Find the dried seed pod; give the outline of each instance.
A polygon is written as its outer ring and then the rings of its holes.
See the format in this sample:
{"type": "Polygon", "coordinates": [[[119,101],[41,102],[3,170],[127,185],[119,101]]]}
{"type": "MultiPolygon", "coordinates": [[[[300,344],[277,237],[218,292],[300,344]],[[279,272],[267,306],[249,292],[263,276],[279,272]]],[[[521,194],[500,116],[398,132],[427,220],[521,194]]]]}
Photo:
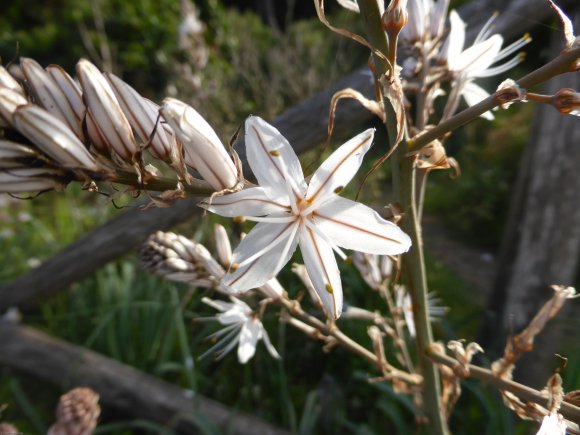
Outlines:
{"type": "Polygon", "coordinates": [[[161,113],[183,144],[186,164],[195,168],[208,183],[217,190],[232,189],[238,182],[238,170],[214,130],[200,114],[188,105],[174,98],[167,98],[162,102],[161,113]]]}
{"type": "Polygon", "coordinates": [[[100,415],[99,395],[89,388],[83,387],[81,388],[76,388],[61,396],[56,412],[56,421],[48,431],[48,435],[90,435],[96,427],[98,419],[100,415]]]}
{"type": "Polygon", "coordinates": [[[30,104],[25,106],[20,106],[15,112],[13,116],[13,121],[16,128],[25,136],[29,139],[40,149],[65,168],[78,169],[85,169],[93,171],[99,171],[100,167],[95,159],[88,151],[78,138],[62,121],[42,108],[30,104]]]}
{"type": "Polygon", "coordinates": [[[97,67],[87,60],[81,59],[77,64],[76,69],[83,93],[83,97],[95,126],[110,150],[111,148],[124,162],[135,163],[135,158],[138,148],[129,122],[125,116],[113,91],[104,76],[97,67]]]}

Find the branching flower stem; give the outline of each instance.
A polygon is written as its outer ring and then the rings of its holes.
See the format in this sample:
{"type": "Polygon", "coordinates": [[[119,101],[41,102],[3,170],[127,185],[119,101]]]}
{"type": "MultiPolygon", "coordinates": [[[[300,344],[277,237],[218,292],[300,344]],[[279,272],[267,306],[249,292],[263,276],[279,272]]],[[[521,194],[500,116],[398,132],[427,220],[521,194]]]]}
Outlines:
{"type": "MultiPolygon", "coordinates": [[[[544,407],[548,407],[550,399],[548,395],[522,384],[495,376],[492,371],[469,363],[468,368],[471,376],[489,384],[500,390],[510,391],[522,400],[535,402],[544,407]]],[[[427,350],[427,355],[435,362],[453,368],[461,364],[454,358],[443,354],[437,351],[435,347],[432,347],[427,350]]],[[[564,401],[561,405],[559,412],[568,419],[575,422],[580,422],[580,408],[570,403],[564,401]]]]}
{"type": "MultiPolygon", "coordinates": [[[[424,412],[429,421],[429,425],[421,430],[434,434],[443,435],[449,434],[441,400],[439,373],[435,365],[427,356],[425,352],[433,342],[433,336],[428,315],[427,296],[428,290],[427,286],[420,223],[418,219],[415,198],[415,170],[414,159],[406,156],[408,148],[408,142],[402,142],[391,157],[393,168],[393,186],[395,194],[403,209],[404,217],[402,221],[402,229],[412,238],[412,246],[409,252],[403,256],[403,268],[408,276],[417,336],[417,344],[421,361],[421,373],[423,377],[423,394],[424,412]]],[[[383,30],[376,0],[359,0],[359,8],[367,29],[369,42],[380,51],[388,53],[389,43],[383,30]]],[[[395,111],[388,98],[383,98],[386,117],[386,126],[389,138],[389,149],[396,145],[397,129],[397,119],[395,111]]],[[[391,72],[385,63],[375,57],[375,63],[377,74],[390,76],[391,72]]]]}
{"type": "MultiPolygon", "coordinates": [[[[481,102],[462,111],[417,137],[406,141],[409,148],[418,149],[434,140],[442,137],[449,132],[458,128],[477,118],[482,114],[502,104],[502,102],[497,99],[496,94],[492,94],[481,102]]],[[[576,63],[580,58],[580,47],[568,51],[561,54],[545,65],[526,75],[516,82],[518,86],[526,90],[531,88],[563,73],[572,72],[576,63]]]]}
{"type": "MultiPolygon", "coordinates": [[[[298,302],[284,297],[275,300],[275,303],[283,307],[294,317],[328,337],[332,337],[341,346],[358,355],[382,371],[381,363],[376,355],[346,335],[334,324],[327,324],[315,317],[303,311],[298,302]]],[[[422,377],[416,374],[412,374],[395,368],[396,367],[388,366],[387,371],[391,376],[399,379],[410,385],[421,385],[422,381],[422,377]]],[[[299,324],[288,318],[287,322],[298,329],[301,329],[299,324]]],[[[310,330],[304,328],[303,332],[308,333],[310,330]]]]}

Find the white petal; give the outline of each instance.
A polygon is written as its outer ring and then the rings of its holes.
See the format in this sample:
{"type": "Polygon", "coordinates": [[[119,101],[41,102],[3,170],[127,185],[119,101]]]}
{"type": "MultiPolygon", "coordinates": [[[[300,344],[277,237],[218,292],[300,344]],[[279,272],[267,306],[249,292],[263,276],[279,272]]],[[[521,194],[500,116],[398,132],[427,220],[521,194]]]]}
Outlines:
{"type": "Polygon", "coordinates": [[[437,0],[435,3],[431,12],[430,31],[432,39],[438,38],[443,34],[445,22],[449,5],[449,0],[437,0]]]}
{"type": "Polygon", "coordinates": [[[342,310],[343,296],[340,275],[334,254],[332,248],[309,228],[303,226],[300,230],[300,246],[305,265],[309,276],[318,295],[325,309],[329,315],[335,319],[340,317],[342,310]]]}
{"type": "Polygon", "coordinates": [[[503,39],[500,35],[496,34],[486,40],[476,44],[463,51],[455,64],[452,69],[459,72],[474,73],[485,70],[495,61],[503,43],[503,39]]]}
{"type": "Polygon", "coordinates": [[[269,338],[268,334],[262,323],[262,338],[267,349],[271,356],[276,359],[280,359],[281,357],[272,344],[269,338]]]}
{"type": "Polygon", "coordinates": [[[372,254],[389,255],[395,255],[408,251],[411,245],[411,240],[398,226],[381,218],[374,210],[362,204],[337,196],[316,210],[314,218],[315,225],[335,243],[342,247],[372,254]]]}
{"type": "Polygon", "coordinates": [[[566,45],[568,49],[572,48],[575,42],[576,38],[573,31],[573,25],[570,19],[552,0],[548,0],[551,7],[555,10],[559,17],[563,25],[564,34],[566,42],[566,45]]]}
{"type": "Polygon", "coordinates": [[[365,154],[371,146],[374,135],[374,129],[369,129],[351,139],[340,147],[323,162],[313,175],[309,184],[306,197],[308,201],[315,201],[319,204],[323,202],[337,190],[342,190],[350,181],[359,169],[365,154]]]}
{"type": "Polygon", "coordinates": [[[238,359],[241,364],[245,364],[250,359],[254,356],[256,349],[257,342],[260,337],[262,329],[263,328],[261,322],[257,319],[252,319],[244,324],[240,332],[238,350],[238,359]]]}
{"type": "Polygon", "coordinates": [[[337,0],[337,1],[340,5],[346,9],[359,13],[360,12],[358,4],[356,0],[337,0]]]}
{"type": "Polygon", "coordinates": [[[246,121],[245,128],[246,132],[245,140],[248,163],[260,185],[272,188],[278,196],[288,195],[287,184],[294,190],[295,196],[302,197],[306,190],[306,185],[300,163],[297,156],[291,146],[278,130],[259,117],[251,116],[246,121]]]}
{"type": "Polygon", "coordinates": [[[447,61],[450,70],[456,70],[456,65],[458,64],[465,42],[465,24],[455,10],[450,11],[450,30],[446,41],[441,51],[441,58],[447,61]]]}
{"type": "Polygon", "coordinates": [[[266,190],[261,187],[253,187],[234,193],[205,199],[198,205],[212,212],[225,217],[248,216],[264,216],[269,214],[285,212],[289,210],[288,204],[284,204],[273,200],[266,194],[266,190]]]}
{"type": "MultiPolygon", "coordinates": [[[[472,106],[479,103],[490,95],[486,90],[472,82],[467,82],[469,83],[464,84],[462,89],[461,94],[465,99],[468,105],[472,106]]],[[[489,111],[479,116],[489,120],[493,120],[494,118],[493,114],[489,111]]]]}
{"type": "Polygon", "coordinates": [[[227,273],[222,280],[222,284],[229,287],[235,291],[242,291],[261,286],[274,277],[289,260],[295,249],[297,241],[296,233],[297,223],[283,224],[258,223],[242,241],[233,254],[232,265],[247,263],[227,273]],[[262,254],[249,262],[247,262],[258,253],[262,254]]]}

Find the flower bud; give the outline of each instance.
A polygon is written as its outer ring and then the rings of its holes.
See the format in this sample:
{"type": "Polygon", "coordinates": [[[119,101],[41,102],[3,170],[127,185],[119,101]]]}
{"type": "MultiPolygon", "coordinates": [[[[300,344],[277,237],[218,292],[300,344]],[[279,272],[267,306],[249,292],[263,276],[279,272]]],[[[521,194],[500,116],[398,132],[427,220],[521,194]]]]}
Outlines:
{"type": "MultiPolygon", "coordinates": [[[[82,128],[82,122],[86,111],[86,107],[82,99],[82,95],[81,90],[78,84],[63,68],[58,65],[48,65],[46,71],[65,96],[75,114],[78,125],[82,128]]],[[[82,139],[84,134],[77,134],[82,139]]]]}
{"type": "Polygon", "coordinates": [[[188,166],[194,167],[207,182],[217,190],[231,189],[238,183],[238,172],[234,164],[214,130],[200,114],[188,105],[174,98],[166,98],[163,102],[160,113],[172,128],[184,146],[185,161],[188,166]]]}
{"type": "Polygon", "coordinates": [[[23,96],[25,95],[24,91],[21,86],[3,66],[0,66],[0,87],[4,88],[8,88],[16,92],[17,92],[23,96]]]}
{"type": "Polygon", "coordinates": [[[35,150],[27,146],[14,142],[6,140],[0,140],[0,169],[3,169],[19,167],[27,167],[26,160],[37,160],[40,154],[35,150]]]}
{"type": "Polygon", "coordinates": [[[557,92],[551,99],[553,105],[560,113],[573,115],[580,116],[580,93],[575,91],[574,89],[564,88],[557,92]]]}
{"type": "Polygon", "coordinates": [[[382,17],[382,24],[390,39],[397,36],[399,33],[408,22],[407,0],[391,0],[382,17]]]}
{"type": "Polygon", "coordinates": [[[216,247],[217,255],[220,262],[223,266],[229,268],[232,260],[232,251],[230,242],[226,230],[223,226],[219,224],[214,224],[214,232],[216,247]]]}
{"type": "Polygon", "coordinates": [[[67,124],[70,129],[79,137],[82,137],[82,130],[80,121],[67,98],[55,81],[51,77],[35,60],[28,58],[21,58],[21,68],[27,80],[28,86],[35,99],[35,102],[56,117],[67,124]]]}
{"type": "Polygon", "coordinates": [[[42,168],[28,168],[15,168],[4,170],[0,170],[0,193],[42,192],[48,190],[61,190],[66,184],[63,180],[66,174],[62,171],[56,169],[42,168]]]}
{"type": "Polygon", "coordinates": [[[28,100],[18,92],[8,88],[0,88],[0,127],[9,127],[13,125],[12,117],[15,111],[18,106],[28,104],[28,100]]]}
{"type": "Polygon", "coordinates": [[[83,97],[96,128],[107,146],[111,149],[126,162],[134,164],[135,154],[139,151],[129,123],[123,112],[113,91],[103,75],[96,66],[82,58],[77,64],[77,74],[83,93],[83,97]]]}
{"type": "Polygon", "coordinates": [[[170,163],[180,161],[179,149],[173,134],[164,124],[158,122],[159,112],[159,106],[143,97],[129,85],[113,74],[105,73],[106,76],[116,96],[123,111],[126,115],[131,126],[140,138],[143,143],[148,143],[151,135],[155,131],[155,135],[151,138],[150,147],[151,152],[156,158],[170,163]]]}
{"type": "Polygon", "coordinates": [[[63,435],[67,434],[88,435],[92,434],[97,425],[98,419],[100,415],[99,395],[89,388],[76,388],[61,396],[56,413],[57,422],[48,430],[48,435],[63,435]]]}
{"type": "Polygon", "coordinates": [[[31,104],[18,107],[14,113],[13,120],[14,126],[26,137],[45,153],[65,168],[77,169],[76,168],[94,171],[98,171],[100,168],[95,159],[69,128],[58,118],[40,107],[31,104]]]}

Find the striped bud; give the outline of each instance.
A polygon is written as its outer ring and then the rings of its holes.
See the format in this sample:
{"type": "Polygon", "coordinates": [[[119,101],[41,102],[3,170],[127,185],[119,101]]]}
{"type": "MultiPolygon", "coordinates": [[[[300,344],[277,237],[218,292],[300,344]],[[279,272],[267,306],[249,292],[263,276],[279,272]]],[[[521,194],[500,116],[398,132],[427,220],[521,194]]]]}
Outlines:
{"type": "MultiPolygon", "coordinates": [[[[46,71],[65,96],[74,112],[76,120],[82,131],[82,122],[85,115],[86,108],[82,99],[82,95],[81,90],[78,84],[63,68],[58,65],[50,64],[52,65],[47,66],[46,71]]],[[[82,138],[82,134],[78,136],[82,138]]]]}
{"type": "Polygon", "coordinates": [[[31,105],[27,105],[18,107],[13,116],[13,121],[15,126],[21,133],[35,144],[41,150],[65,168],[76,168],[97,171],[100,169],[95,159],[69,128],[59,119],[45,110],[37,106],[31,105]]]}
{"type": "Polygon", "coordinates": [[[111,149],[125,161],[133,164],[138,148],[129,123],[123,112],[113,91],[103,75],[94,64],[82,58],[77,64],[76,69],[83,93],[83,97],[96,127],[110,149],[111,149]]]}
{"type": "Polygon", "coordinates": [[[143,97],[129,85],[113,74],[105,73],[106,76],[116,96],[123,111],[126,115],[131,126],[140,138],[143,143],[148,143],[151,135],[155,130],[155,135],[151,138],[150,147],[150,151],[156,158],[170,163],[180,161],[179,149],[174,135],[166,126],[158,122],[159,112],[159,106],[147,99],[143,97]]]}
{"type": "Polygon", "coordinates": [[[238,183],[238,172],[234,164],[214,130],[200,114],[188,105],[174,98],[167,98],[162,102],[161,113],[183,144],[186,164],[195,168],[210,185],[217,190],[233,188],[238,183]]]}
{"type": "Polygon", "coordinates": [[[4,67],[0,65],[0,87],[7,88],[19,93],[23,96],[25,95],[24,91],[20,85],[4,67]]]}
{"type": "Polygon", "coordinates": [[[13,125],[12,118],[15,111],[18,106],[28,104],[28,100],[18,92],[8,88],[0,88],[0,127],[9,127],[13,125]]]}
{"type": "Polygon", "coordinates": [[[67,184],[61,181],[66,174],[58,169],[40,168],[15,168],[13,169],[0,170],[0,193],[13,193],[36,192],[40,192],[53,189],[60,190],[67,184]]]}
{"type": "Polygon", "coordinates": [[[68,125],[68,126],[78,137],[82,137],[82,129],[78,118],[70,102],[57,84],[51,77],[35,60],[28,58],[21,58],[21,68],[27,80],[29,88],[35,99],[37,104],[68,125]]]}
{"type": "Polygon", "coordinates": [[[214,224],[214,233],[217,255],[218,258],[221,264],[227,268],[231,265],[232,257],[232,251],[230,242],[226,230],[223,226],[219,224],[214,224]]]}
{"type": "Polygon", "coordinates": [[[391,0],[382,17],[382,24],[385,31],[391,36],[392,35],[397,36],[407,23],[409,18],[407,10],[407,0],[391,0]]]}
{"type": "Polygon", "coordinates": [[[28,160],[37,159],[39,155],[37,151],[27,146],[14,142],[6,140],[0,140],[0,169],[23,167],[29,166],[25,162],[28,160]]]}

